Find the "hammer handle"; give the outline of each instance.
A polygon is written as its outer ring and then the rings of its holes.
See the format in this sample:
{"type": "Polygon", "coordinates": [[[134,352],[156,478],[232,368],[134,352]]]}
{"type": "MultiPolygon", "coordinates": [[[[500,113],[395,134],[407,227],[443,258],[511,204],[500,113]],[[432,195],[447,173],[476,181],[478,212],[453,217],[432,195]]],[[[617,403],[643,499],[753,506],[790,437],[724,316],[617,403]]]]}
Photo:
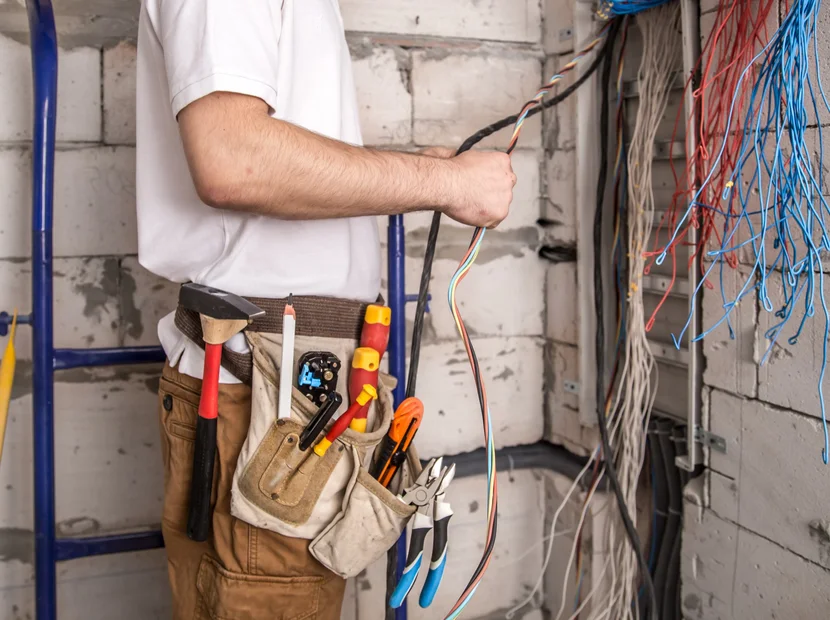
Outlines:
{"type": "Polygon", "coordinates": [[[201,542],[207,540],[211,521],[211,509],[210,505],[216,449],[219,375],[221,363],[222,345],[205,343],[205,360],[197,423],[191,482],[191,492],[187,533],[192,540],[201,542]]]}
{"type": "Polygon", "coordinates": [[[190,504],[187,531],[188,537],[192,540],[200,542],[207,540],[211,522],[211,496],[216,449],[217,423],[217,418],[210,419],[199,416],[197,422],[190,504]]]}

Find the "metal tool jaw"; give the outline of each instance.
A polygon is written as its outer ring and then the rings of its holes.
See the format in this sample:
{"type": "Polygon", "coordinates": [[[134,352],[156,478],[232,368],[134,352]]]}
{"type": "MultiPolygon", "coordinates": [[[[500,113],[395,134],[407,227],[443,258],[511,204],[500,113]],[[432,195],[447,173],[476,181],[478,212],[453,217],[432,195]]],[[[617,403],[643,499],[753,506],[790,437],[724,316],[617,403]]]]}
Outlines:
{"type": "Polygon", "coordinates": [[[417,512],[431,516],[433,511],[436,498],[443,499],[444,494],[455,474],[455,463],[448,468],[443,467],[443,458],[432,459],[422,471],[413,485],[406,489],[400,498],[404,503],[418,507],[417,512]]]}

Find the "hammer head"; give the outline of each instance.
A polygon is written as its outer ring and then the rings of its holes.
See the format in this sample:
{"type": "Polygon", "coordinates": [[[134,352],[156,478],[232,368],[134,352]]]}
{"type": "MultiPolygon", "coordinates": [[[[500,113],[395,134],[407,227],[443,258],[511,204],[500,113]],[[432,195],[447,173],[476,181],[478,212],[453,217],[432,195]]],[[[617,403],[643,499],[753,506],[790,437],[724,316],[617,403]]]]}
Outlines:
{"type": "Polygon", "coordinates": [[[180,288],[179,303],[185,308],[196,312],[205,317],[215,320],[244,320],[250,322],[255,318],[266,314],[263,310],[240,296],[203,285],[192,283],[187,283],[180,288]]]}

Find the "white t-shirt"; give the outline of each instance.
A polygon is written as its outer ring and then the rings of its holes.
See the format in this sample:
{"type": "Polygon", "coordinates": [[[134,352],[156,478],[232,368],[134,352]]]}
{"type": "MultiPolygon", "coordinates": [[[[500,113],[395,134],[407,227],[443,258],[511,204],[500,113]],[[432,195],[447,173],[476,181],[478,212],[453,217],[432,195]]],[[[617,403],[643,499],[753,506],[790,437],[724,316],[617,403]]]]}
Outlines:
{"type": "MultiPolygon", "coordinates": [[[[227,91],[259,97],[270,106],[272,116],[347,143],[362,144],[350,57],[337,0],[144,0],[139,21],[137,83],[137,198],[139,262],[150,271],[175,282],[194,281],[245,296],[280,298],[290,294],[331,296],[368,301],[376,300],[380,286],[380,252],[376,218],[368,217],[311,221],[285,221],[275,218],[214,209],[201,202],[192,183],[176,121],[177,114],[190,103],[212,92],[227,91]]],[[[176,329],[171,314],[159,323],[159,337],[171,363],[190,376],[201,377],[204,352],[176,329]]],[[[247,349],[241,336],[228,344],[235,350],[247,349]]],[[[234,382],[233,376],[223,370],[221,381],[234,382]]]]}

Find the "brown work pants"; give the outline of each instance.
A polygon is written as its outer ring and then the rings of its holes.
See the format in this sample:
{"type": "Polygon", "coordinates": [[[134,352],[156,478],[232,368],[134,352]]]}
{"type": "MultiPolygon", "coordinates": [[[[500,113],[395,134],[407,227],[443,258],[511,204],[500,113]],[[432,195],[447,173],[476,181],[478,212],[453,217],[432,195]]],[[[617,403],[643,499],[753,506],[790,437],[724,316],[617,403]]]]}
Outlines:
{"type": "Polygon", "coordinates": [[[238,456],[247,435],[251,413],[251,389],[243,384],[220,385],[216,464],[212,498],[215,505],[209,539],[202,543],[191,541],[186,534],[195,430],[201,382],[166,366],[161,380],[159,396],[165,491],[162,530],[166,546],[175,620],[338,620],[346,581],[329,571],[310,555],[307,540],[286,537],[270,531],[256,528],[230,515],[231,484],[238,456]]]}

